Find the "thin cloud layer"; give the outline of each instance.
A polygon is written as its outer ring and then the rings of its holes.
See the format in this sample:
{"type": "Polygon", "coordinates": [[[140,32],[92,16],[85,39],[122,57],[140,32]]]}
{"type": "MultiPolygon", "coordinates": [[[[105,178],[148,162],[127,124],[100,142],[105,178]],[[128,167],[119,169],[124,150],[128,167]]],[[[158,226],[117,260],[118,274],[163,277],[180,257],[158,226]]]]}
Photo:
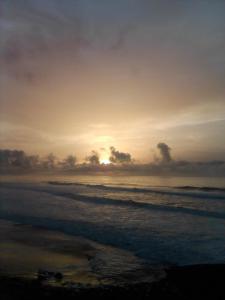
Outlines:
{"type": "MultiPolygon", "coordinates": [[[[181,159],[185,156],[189,159],[225,159],[223,124],[214,125],[208,138],[208,122],[222,120],[225,114],[225,2],[220,0],[210,1],[166,1],[142,0],[101,1],[87,0],[68,1],[50,0],[29,0],[25,1],[11,0],[1,1],[0,22],[1,37],[0,42],[0,57],[1,121],[19,127],[28,128],[30,132],[21,130],[5,130],[0,138],[4,141],[3,148],[22,149],[31,153],[36,151],[45,154],[53,151],[60,155],[66,155],[75,149],[81,155],[93,149],[115,145],[120,149],[128,149],[140,162],[148,161],[149,143],[154,144],[159,140],[167,140],[181,159]],[[187,124],[194,124],[183,132],[182,121],[187,124]],[[50,142],[46,142],[45,136],[54,138],[50,142]],[[98,124],[106,124],[104,128],[97,127],[98,124]],[[201,130],[196,123],[202,121],[201,130]],[[89,130],[93,124],[97,126],[89,130]],[[100,139],[104,136],[109,138],[100,139]]],[[[163,158],[168,161],[168,156],[163,158]]]]}

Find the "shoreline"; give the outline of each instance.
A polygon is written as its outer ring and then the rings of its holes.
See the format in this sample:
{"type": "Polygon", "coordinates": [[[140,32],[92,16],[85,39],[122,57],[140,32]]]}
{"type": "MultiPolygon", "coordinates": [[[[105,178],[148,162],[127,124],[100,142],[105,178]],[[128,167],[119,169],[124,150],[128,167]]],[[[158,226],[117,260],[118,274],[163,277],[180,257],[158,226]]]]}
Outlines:
{"type": "Polygon", "coordinates": [[[4,278],[17,278],[23,280],[35,280],[39,278],[44,278],[43,282],[47,285],[62,287],[78,286],[83,287],[90,286],[92,287],[113,285],[117,286],[126,284],[127,282],[135,284],[141,282],[151,282],[156,281],[164,277],[165,273],[161,266],[148,267],[145,262],[130,252],[86,239],[82,237],[69,235],[55,230],[51,230],[41,227],[10,222],[0,219],[0,275],[4,278]]]}
{"type": "Polygon", "coordinates": [[[94,297],[98,299],[120,299],[124,298],[141,299],[188,299],[208,297],[215,299],[225,299],[225,287],[224,283],[225,273],[225,264],[206,264],[179,266],[151,266],[129,252],[91,241],[78,236],[73,236],[40,227],[0,220],[0,297],[5,300],[30,300],[89,299],[94,297]]]}

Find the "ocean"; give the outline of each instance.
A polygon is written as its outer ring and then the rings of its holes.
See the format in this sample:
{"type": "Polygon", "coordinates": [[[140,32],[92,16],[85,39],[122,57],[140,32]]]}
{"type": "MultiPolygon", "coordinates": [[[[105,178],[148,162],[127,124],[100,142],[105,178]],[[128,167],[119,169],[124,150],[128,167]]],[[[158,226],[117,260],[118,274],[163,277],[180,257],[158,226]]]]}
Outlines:
{"type": "Polygon", "coordinates": [[[74,236],[79,236],[106,245],[112,246],[130,252],[150,265],[181,265],[215,263],[225,263],[225,178],[162,177],[140,176],[69,176],[65,175],[57,176],[43,176],[2,177],[0,184],[0,219],[35,226],[41,226],[50,230],[56,230],[74,236]]]}

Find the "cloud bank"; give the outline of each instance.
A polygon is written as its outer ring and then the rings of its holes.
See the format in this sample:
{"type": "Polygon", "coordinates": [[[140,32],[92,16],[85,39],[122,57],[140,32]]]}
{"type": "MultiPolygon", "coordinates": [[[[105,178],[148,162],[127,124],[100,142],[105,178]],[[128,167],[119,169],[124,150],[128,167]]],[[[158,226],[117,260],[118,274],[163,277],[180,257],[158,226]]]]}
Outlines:
{"type": "Polygon", "coordinates": [[[162,159],[148,164],[136,164],[132,159],[131,154],[118,151],[113,147],[110,148],[111,154],[110,159],[111,163],[107,165],[100,163],[99,153],[93,150],[90,155],[85,158],[85,163],[77,161],[76,156],[70,155],[61,160],[51,153],[47,157],[41,158],[37,155],[27,155],[24,151],[16,150],[0,150],[0,169],[3,175],[4,173],[25,172],[35,171],[34,172],[49,170],[53,172],[69,171],[75,174],[80,174],[98,173],[105,174],[145,175],[168,176],[212,176],[216,177],[220,176],[225,177],[225,161],[215,160],[202,162],[197,160],[197,162],[171,159],[170,148],[166,143],[159,143],[157,147],[161,153],[162,159]]]}

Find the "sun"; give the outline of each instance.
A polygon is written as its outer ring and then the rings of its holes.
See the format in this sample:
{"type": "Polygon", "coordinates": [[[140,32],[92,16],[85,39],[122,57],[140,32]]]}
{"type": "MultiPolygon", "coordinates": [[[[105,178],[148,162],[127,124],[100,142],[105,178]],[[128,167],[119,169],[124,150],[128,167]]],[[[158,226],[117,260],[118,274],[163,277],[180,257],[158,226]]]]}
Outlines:
{"type": "Polygon", "coordinates": [[[109,159],[105,158],[106,159],[100,159],[100,163],[106,165],[110,164],[110,163],[109,159]]]}

